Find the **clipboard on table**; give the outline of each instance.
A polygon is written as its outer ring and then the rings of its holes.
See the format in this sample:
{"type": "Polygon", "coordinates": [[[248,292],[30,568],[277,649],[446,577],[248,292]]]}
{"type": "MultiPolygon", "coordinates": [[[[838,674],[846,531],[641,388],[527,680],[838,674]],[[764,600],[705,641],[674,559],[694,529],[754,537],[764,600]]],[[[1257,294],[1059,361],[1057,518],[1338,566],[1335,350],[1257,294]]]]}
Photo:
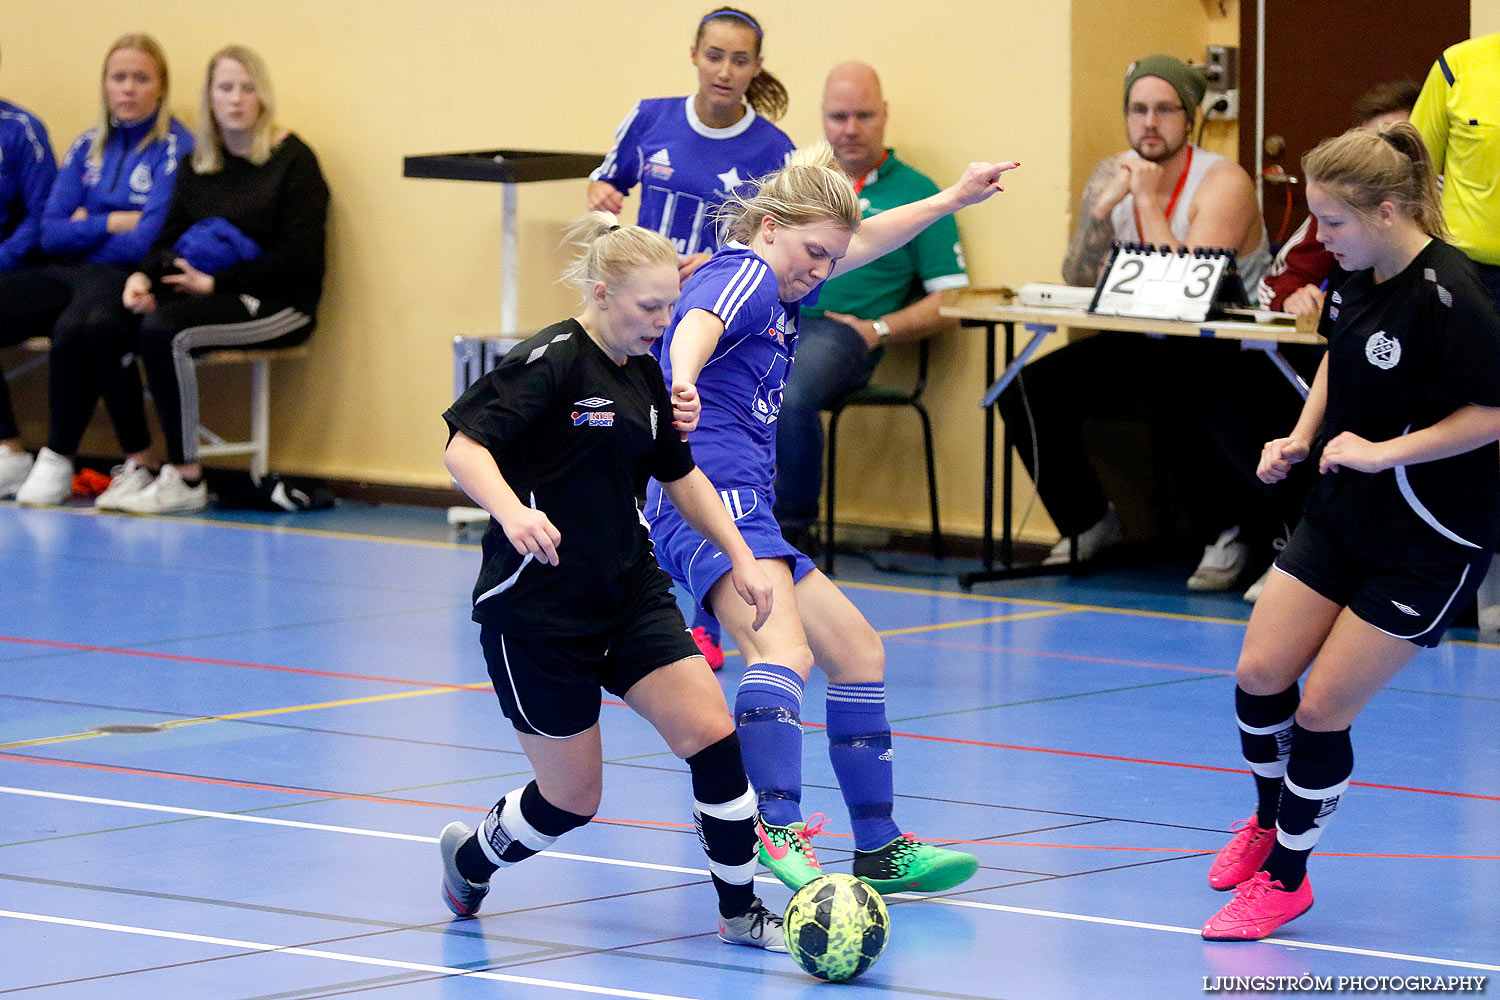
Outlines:
{"type": "Polygon", "coordinates": [[[1097,285],[1088,311],[1097,314],[1202,323],[1213,313],[1249,304],[1237,269],[1234,250],[1212,248],[1180,249],[1143,243],[1116,242],[1097,285]]]}

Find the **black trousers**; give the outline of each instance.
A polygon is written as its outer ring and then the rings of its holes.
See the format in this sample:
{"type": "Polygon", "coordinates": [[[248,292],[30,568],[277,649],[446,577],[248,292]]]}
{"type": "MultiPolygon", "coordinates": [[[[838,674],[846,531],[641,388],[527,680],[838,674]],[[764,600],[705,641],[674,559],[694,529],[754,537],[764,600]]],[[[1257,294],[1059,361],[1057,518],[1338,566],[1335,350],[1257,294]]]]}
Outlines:
{"type": "Polygon", "coordinates": [[[305,341],[313,329],[313,317],[293,307],[260,301],[251,297],[219,293],[193,295],[169,293],[158,297],[158,309],[142,318],[139,333],[139,350],[165,437],[168,461],[175,465],[195,463],[198,459],[199,394],[194,355],[210,350],[244,347],[264,348],[290,346],[305,341]]]}
{"type": "MultiPolygon", "coordinates": [[[[142,451],[149,445],[140,378],[132,357],[138,320],[121,305],[127,269],[111,265],[83,262],[26,268],[0,278],[0,344],[14,344],[35,336],[51,337],[49,384],[51,417],[47,445],[61,455],[75,454],[99,398],[103,398],[124,452],[142,451]]],[[[0,378],[0,440],[19,435],[8,392],[0,378]]]]}
{"type": "Polygon", "coordinates": [[[1229,525],[1239,524],[1250,539],[1269,538],[1297,520],[1306,491],[1305,477],[1269,488],[1254,474],[1263,442],[1291,431],[1300,411],[1300,398],[1269,360],[1234,343],[1110,332],[1064,347],[1026,366],[998,402],[1010,439],[1034,481],[1048,514],[1064,535],[1088,529],[1108,512],[1108,499],[1087,450],[1083,426],[1092,419],[1146,422],[1161,453],[1156,469],[1139,478],[1136,489],[1149,496],[1151,482],[1168,481],[1197,540],[1207,542],[1229,525]]]}

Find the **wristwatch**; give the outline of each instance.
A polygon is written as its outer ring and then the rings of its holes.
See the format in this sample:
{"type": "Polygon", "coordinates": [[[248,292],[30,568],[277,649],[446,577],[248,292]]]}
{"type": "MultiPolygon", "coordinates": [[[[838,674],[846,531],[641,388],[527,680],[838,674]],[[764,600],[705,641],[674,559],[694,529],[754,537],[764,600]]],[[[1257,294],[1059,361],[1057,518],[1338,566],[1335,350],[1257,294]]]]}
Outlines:
{"type": "Polygon", "coordinates": [[[891,329],[889,323],[883,318],[878,318],[873,321],[872,325],[877,338],[877,343],[882,343],[891,335],[891,329]]]}

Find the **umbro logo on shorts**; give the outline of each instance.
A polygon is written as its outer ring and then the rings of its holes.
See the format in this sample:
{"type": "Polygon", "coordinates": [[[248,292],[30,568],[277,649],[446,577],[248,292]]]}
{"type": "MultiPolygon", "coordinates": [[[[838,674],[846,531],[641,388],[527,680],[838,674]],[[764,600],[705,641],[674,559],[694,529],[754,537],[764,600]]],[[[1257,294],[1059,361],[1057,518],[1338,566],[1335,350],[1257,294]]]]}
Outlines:
{"type": "Polygon", "coordinates": [[[1420,616],[1419,612],[1407,605],[1393,600],[1391,603],[1399,610],[1405,614],[1416,617],[1420,616]]]}

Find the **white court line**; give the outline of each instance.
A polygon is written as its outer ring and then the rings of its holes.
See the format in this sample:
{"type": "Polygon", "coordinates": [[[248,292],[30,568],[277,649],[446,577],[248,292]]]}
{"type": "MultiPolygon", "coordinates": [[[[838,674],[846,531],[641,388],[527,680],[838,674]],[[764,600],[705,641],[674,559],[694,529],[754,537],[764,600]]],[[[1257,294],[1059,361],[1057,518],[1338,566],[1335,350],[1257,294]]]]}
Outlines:
{"type": "Polygon", "coordinates": [[[692,1000],[675,996],[489,972],[363,956],[292,946],[279,945],[171,931],[0,909],[0,917],[197,943],[250,951],[286,954],[411,971],[477,978],[554,989],[644,1000],[692,1000]]]}
{"type": "MultiPolygon", "coordinates": [[[[386,839],[436,843],[438,838],[366,829],[219,812],[5,786],[0,786],[0,793],[120,807],[141,810],[333,832],[386,839]]],[[[953,898],[935,897],[912,893],[897,893],[895,897],[957,907],[1197,936],[1201,929],[953,898]]],[[[1451,967],[1500,972],[1500,965],[1462,961],[1272,937],[1262,941],[1288,947],[1451,967]]],[[[549,851],[542,852],[542,856],[587,863],[661,871],[707,877],[708,870],[549,851]]],[[[757,881],[773,883],[778,880],[767,876],[758,876],[757,881]]]]}
{"type": "MultiPolygon", "coordinates": [[[[17,795],[160,812],[198,817],[322,831],[385,839],[435,844],[439,841],[437,837],[265,817],[213,811],[4,786],[0,786],[0,792],[17,795]]],[[[707,870],[564,853],[549,850],[542,853],[550,857],[616,866],[703,876],[708,876],[707,870]]],[[[766,881],[779,881],[773,878],[766,881]]]]}
{"type": "MultiPolygon", "coordinates": [[[[1037,909],[961,899],[941,898],[932,899],[918,894],[900,892],[899,897],[947,904],[956,906],[1124,927],[1200,936],[1200,929],[1037,909]]],[[[1289,947],[1316,950],[1426,964],[1500,972],[1500,965],[1487,964],[1357,948],[1273,937],[1266,937],[1259,942],[1283,945],[1289,947]]]]}

